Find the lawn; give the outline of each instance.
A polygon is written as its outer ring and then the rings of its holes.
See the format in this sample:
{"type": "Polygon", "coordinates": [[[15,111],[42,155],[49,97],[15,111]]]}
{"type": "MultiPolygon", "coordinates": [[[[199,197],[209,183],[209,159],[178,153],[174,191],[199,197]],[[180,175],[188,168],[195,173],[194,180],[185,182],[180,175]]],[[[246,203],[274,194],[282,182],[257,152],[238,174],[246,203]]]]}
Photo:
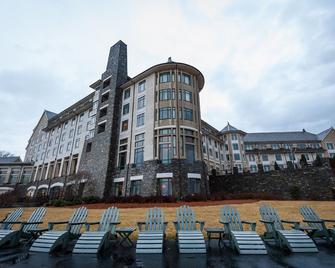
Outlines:
{"type": "MultiPolygon", "coordinates": [[[[277,208],[282,219],[297,220],[301,221],[302,219],[299,213],[299,207],[304,204],[309,205],[316,210],[322,218],[335,219],[335,201],[258,201],[239,204],[235,201],[233,205],[235,207],[239,210],[242,219],[249,220],[257,222],[257,232],[261,235],[264,231],[263,223],[262,225],[259,221],[259,214],[258,209],[261,204],[268,203],[277,208]]],[[[215,205],[205,206],[193,206],[198,219],[206,222],[205,227],[213,227],[220,226],[219,219],[219,212],[222,205],[215,203],[215,205]]],[[[136,226],[136,222],[144,220],[147,208],[136,207],[138,208],[120,208],[120,226],[136,226]]],[[[68,220],[73,211],[73,208],[60,208],[48,207],[45,219],[45,223],[41,226],[47,226],[47,221],[59,221],[68,220]]],[[[165,218],[169,223],[167,231],[168,238],[175,238],[175,233],[172,222],[175,219],[176,207],[163,207],[165,218]]],[[[101,213],[104,209],[97,209],[89,208],[88,221],[95,221],[99,220],[101,213]]],[[[26,220],[34,208],[25,208],[25,211],[21,220],[26,220]]],[[[4,209],[0,209],[0,219],[2,219],[11,209],[6,208],[4,209]]],[[[225,205],[230,202],[224,201],[225,205]]],[[[136,232],[133,238],[136,239],[136,232]]],[[[57,226],[58,228],[62,228],[62,226],[57,226]]],[[[138,206],[135,203],[134,206],[138,206]]],[[[154,205],[159,206],[159,204],[154,205]]]]}

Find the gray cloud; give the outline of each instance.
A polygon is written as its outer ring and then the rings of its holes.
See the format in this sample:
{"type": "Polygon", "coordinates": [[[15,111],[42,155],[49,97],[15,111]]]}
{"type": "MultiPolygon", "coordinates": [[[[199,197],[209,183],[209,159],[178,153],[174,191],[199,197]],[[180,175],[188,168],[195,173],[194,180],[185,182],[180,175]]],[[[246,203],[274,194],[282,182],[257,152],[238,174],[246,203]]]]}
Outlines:
{"type": "Polygon", "coordinates": [[[223,128],[227,121],[246,131],[280,131],[302,129],[317,132],[335,125],[334,109],[335,89],[334,69],[335,65],[335,1],[296,1],[292,0],[228,1],[215,0],[169,1],[152,1],[135,2],[100,1],[93,5],[88,2],[48,1],[12,1],[1,4],[0,30],[3,36],[0,45],[0,105],[1,111],[0,148],[23,156],[25,144],[44,109],[59,112],[90,92],[88,85],[97,79],[105,67],[109,46],[121,39],[128,44],[129,75],[133,76],[154,64],[165,61],[171,55],[173,60],[187,62],[199,68],[205,74],[206,84],[201,94],[202,114],[204,119],[219,129],[223,128]]]}

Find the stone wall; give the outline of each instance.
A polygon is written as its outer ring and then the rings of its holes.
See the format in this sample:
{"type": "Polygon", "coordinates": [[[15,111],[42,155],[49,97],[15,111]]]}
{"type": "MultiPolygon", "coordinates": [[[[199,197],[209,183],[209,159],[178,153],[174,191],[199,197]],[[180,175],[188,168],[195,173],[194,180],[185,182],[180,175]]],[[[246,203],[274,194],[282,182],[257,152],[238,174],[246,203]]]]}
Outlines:
{"type": "MultiPolygon", "coordinates": [[[[141,185],[141,196],[153,196],[159,194],[159,190],[158,179],[156,177],[156,173],[173,173],[172,184],[172,195],[178,198],[188,195],[188,182],[187,173],[194,173],[201,174],[201,194],[207,195],[208,191],[206,165],[201,161],[197,161],[191,165],[184,160],[172,159],[171,164],[161,164],[155,160],[149,161],[145,161],[142,166],[132,167],[130,164],[127,168],[114,173],[112,178],[117,178],[121,177],[126,179],[123,184],[123,196],[130,196],[130,177],[133,176],[143,175],[143,179],[141,185]]],[[[113,193],[112,189],[110,189],[111,196],[113,193]]]]}
{"type": "Polygon", "coordinates": [[[220,192],[230,194],[253,194],[263,193],[268,196],[273,196],[273,199],[301,199],[324,200],[335,200],[335,176],[330,167],[307,167],[302,169],[289,170],[289,169],[260,173],[237,175],[210,176],[210,187],[211,193],[218,193],[220,192]]]}

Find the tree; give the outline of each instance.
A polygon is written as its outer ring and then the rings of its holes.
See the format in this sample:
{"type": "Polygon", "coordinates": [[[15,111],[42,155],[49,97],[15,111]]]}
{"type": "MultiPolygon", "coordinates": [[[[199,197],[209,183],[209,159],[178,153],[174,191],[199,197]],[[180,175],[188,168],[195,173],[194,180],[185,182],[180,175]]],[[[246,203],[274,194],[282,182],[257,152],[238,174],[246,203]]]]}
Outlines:
{"type": "Polygon", "coordinates": [[[275,170],[280,170],[280,168],[277,162],[275,160],[274,167],[275,170]]]}
{"type": "Polygon", "coordinates": [[[306,158],[304,154],[302,154],[301,157],[300,161],[300,165],[303,167],[306,167],[307,166],[307,162],[306,158]]]}
{"type": "Polygon", "coordinates": [[[318,155],[317,154],[315,161],[314,162],[314,166],[318,167],[322,166],[322,161],[320,156],[318,155]]]}
{"type": "Polygon", "coordinates": [[[0,157],[7,158],[5,157],[10,157],[15,156],[11,153],[3,150],[0,150],[0,157]]]}

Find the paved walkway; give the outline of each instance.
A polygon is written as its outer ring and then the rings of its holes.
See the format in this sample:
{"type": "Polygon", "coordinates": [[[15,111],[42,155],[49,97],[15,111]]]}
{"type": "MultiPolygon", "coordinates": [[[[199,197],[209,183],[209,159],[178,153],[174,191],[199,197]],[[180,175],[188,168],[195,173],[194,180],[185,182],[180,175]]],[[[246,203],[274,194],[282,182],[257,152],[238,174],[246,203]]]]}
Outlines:
{"type": "MultiPolygon", "coordinates": [[[[136,255],[134,247],[130,249],[114,248],[112,246],[111,252],[107,253],[105,257],[100,257],[85,255],[73,255],[64,253],[51,256],[42,253],[33,253],[28,256],[24,255],[24,251],[20,252],[22,259],[16,265],[9,262],[0,266],[1,267],[13,267],[18,268],[35,267],[46,267],[73,268],[77,267],[81,268],[88,267],[90,268],[97,267],[171,267],[175,268],[180,267],[185,267],[189,268],[198,267],[293,267],[313,268],[318,267],[335,267],[335,247],[332,247],[322,242],[317,244],[321,252],[317,253],[289,254],[274,246],[267,246],[269,254],[260,256],[248,255],[240,256],[227,247],[221,250],[213,243],[212,248],[206,255],[192,255],[186,254],[182,255],[178,254],[175,241],[171,240],[166,243],[165,253],[161,255],[159,254],[136,255]]],[[[225,244],[229,243],[226,240],[225,244]]]]}

